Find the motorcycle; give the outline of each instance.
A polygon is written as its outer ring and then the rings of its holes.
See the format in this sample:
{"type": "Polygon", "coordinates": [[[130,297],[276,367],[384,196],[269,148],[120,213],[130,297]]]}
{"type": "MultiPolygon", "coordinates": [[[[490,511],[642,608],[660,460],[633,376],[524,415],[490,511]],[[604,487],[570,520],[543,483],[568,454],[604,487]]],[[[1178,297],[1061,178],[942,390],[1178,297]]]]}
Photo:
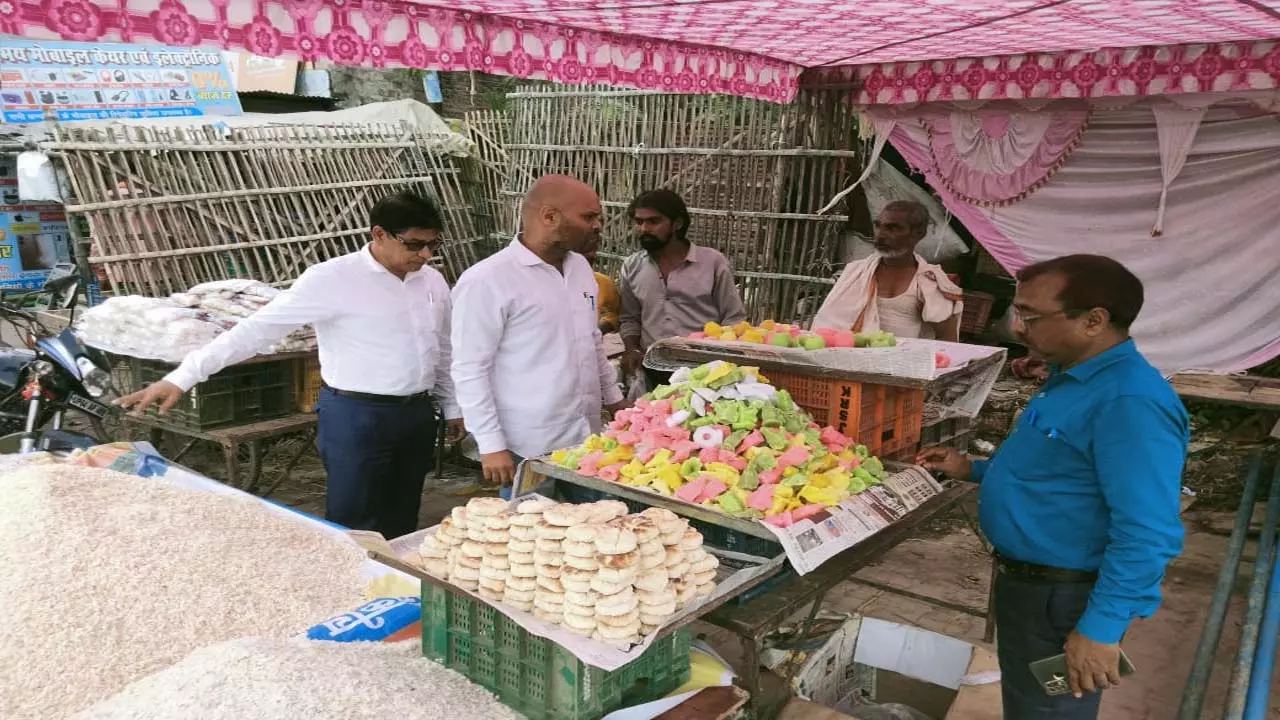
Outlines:
{"type": "MultiPolygon", "coordinates": [[[[113,407],[101,401],[112,388],[108,362],[102,353],[81,343],[69,324],[67,328],[57,332],[48,329],[36,315],[6,300],[0,300],[0,316],[19,332],[27,347],[0,347],[0,454],[44,452],[63,453],[100,444],[100,440],[91,435],[63,428],[66,413],[73,409],[87,415],[95,435],[105,438],[102,420],[115,412],[113,407]]],[[[74,265],[58,265],[51,273],[41,292],[46,294],[50,309],[70,311],[72,321],[79,294],[80,279],[74,265]]]]}

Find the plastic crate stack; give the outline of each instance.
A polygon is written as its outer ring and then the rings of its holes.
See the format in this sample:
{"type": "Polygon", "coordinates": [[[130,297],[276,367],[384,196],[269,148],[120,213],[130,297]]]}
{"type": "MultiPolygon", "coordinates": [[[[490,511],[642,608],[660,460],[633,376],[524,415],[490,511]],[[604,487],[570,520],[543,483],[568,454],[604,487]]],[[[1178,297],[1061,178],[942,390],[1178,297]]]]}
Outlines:
{"type": "Polygon", "coordinates": [[[809,413],[819,425],[829,425],[868,448],[872,455],[885,459],[910,459],[920,447],[924,402],[924,390],[800,375],[790,373],[766,371],[765,375],[776,387],[787,390],[795,402],[809,413]]]}
{"type": "Polygon", "coordinates": [[[656,640],[641,657],[612,672],[590,666],[553,641],[533,635],[498,610],[466,594],[424,581],[422,585],[422,654],[459,673],[496,694],[502,702],[533,720],[593,720],[618,709],[662,698],[689,679],[691,632],[687,627],[656,640]]]}
{"type": "MultiPolygon", "coordinates": [[[[296,412],[294,369],[294,360],[256,362],[229,367],[191,389],[165,416],[165,422],[171,425],[198,431],[277,418],[296,412]]],[[[177,366],[167,362],[111,355],[113,383],[117,391],[124,394],[142,389],[161,380],[177,366]]]]}

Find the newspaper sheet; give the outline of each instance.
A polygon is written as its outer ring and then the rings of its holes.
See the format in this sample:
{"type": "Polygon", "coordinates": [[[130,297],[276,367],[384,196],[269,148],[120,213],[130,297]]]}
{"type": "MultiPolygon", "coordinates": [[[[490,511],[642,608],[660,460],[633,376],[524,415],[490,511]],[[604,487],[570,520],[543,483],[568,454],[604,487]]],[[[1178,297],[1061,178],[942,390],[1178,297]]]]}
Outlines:
{"type": "Polygon", "coordinates": [[[942,487],[922,468],[913,466],[892,474],[882,483],[849,498],[837,505],[785,528],[764,524],[779,540],[793,568],[801,575],[809,573],[826,561],[886,528],[943,491],[942,487]]]}
{"type": "MultiPolygon", "coordinates": [[[[533,615],[450,584],[455,592],[466,594],[497,609],[532,634],[551,640],[561,646],[583,661],[607,671],[612,671],[639,657],[653,642],[661,628],[643,639],[638,645],[616,646],[576,635],[557,625],[540,620],[533,615]]],[[[726,551],[707,546],[707,550],[719,558],[715,593],[710,597],[679,609],[667,622],[665,627],[704,613],[703,608],[714,604],[717,599],[736,596],[740,588],[751,580],[778,572],[785,560],[784,555],[770,559],[726,551]]],[[[423,538],[438,531],[434,526],[390,541],[391,547],[402,560],[416,555],[423,538]]],[[[532,495],[522,495],[519,501],[529,499],[532,495]]]]}

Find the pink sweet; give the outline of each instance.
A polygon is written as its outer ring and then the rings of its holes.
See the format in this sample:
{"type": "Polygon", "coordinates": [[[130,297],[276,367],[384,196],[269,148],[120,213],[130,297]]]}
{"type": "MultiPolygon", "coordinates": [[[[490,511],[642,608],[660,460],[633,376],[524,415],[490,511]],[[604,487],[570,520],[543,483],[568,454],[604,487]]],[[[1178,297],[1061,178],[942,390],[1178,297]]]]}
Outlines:
{"type": "Polygon", "coordinates": [[[705,465],[719,461],[719,448],[711,447],[713,448],[704,448],[700,451],[698,456],[703,465],[705,465]]]}
{"type": "Polygon", "coordinates": [[[634,445],[639,441],[639,437],[636,433],[629,431],[621,431],[614,438],[617,442],[623,445],[634,445]]]}
{"type": "Polygon", "coordinates": [[[694,503],[698,502],[697,498],[699,498],[705,488],[706,484],[705,476],[696,478],[675,491],[676,497],[687,502],[694,503]]]}
{"type": "Polygon", "coordinates": [[[722,462],[724,462],[740,473],[746,469],[747,465],[746,459],[730,454],[726,456],[722,456],[722,462]]]}
{"type": "Polygon", "coordinates": [[[698,331],[689,334],[688,338],[695,340],[701,340],[706,339],[707,336],[705,332],[698,331]]]}
{"type": "Polygon", "coordinates": [[[743,454],[748,449],[752,447],[756,447],[764,443],[764,438],[762,434],[759,430],[753,430],[743,439],[736,450],[737,454],[743,454]]]}
{"type": "Polygon", "coordinates": [[[835,332],[828,344],[834,347],[854,347],[854,334],[850,331],[844,330],[835,332]]]}
{"type": "Polygon", "coordinates": [[[852,470],[860,466],[861,462],[861,458],[855,457],[850,460],[839,460],[838,463],[841,468],[846,471],[852,470]]]}
{"type": "Polygon", "coordinates": [[[608,426],[610,430],[615,432],[625,430],[629,424],[629,420],[624,418],[620,414],[613,419],[608,426]]]}
{"type": "Polygon", "coordinates": [[[775,469],[760,471],[758,474],[758,479],[761,485],[774,485],[779,483],[783,472],[783,468],[773,468],[775,469]]]}
{"type": "Polygon", "coordinates": [[[833,445],[845,448],[853,443],[850,439],[832,427],[828,426],[820,431],[820,441],[824,444],[829,446],[833,445]]]}
{"type": "Polygon", "coordinates": [[[825,339],[828,339],[834,336],[839,332],[833,328],[827,327],[815,328],[814,332],[825,339]]]}
{"type": "Polygon", "coordinates": [[[807,447],[799,446],[792,446],[782,453],[777,459],[778,466],[782,468],[803,466],[809,461],[811,454],[807,447]]]}
{"type": "Polygon", "coordinates": [[[636,458],[640,463],[645,464],[652,460],[658,449],[647,447],[637,453],[636,458]]]}
{"type": "Polygon", "coordinates": [[[673,455],[671,459],[672,463],[681,463],[688,459],[697,448],[696,444],[688,440],[680,440],[673,443],[672,447],[673,455]]]}
{"type": "Polygon", "coordinates": [[[726,484],[722,481],[712,476],[702,476],[697,479],[704,482],[703,488],[695,502],[699,503],[714,499],[720,496],[727,488],[726,484]]]}
{"type": "Polygon", "coordinates": [[[672,410],[671,402],[666,399],[661,399],[653,402],[651,406],[655,412],[660,414],[664,417],[670,415],[672,410]]]}
{"type": "Polygon", "coordinates": [[[761,521],[782,528],[790,527],[793,523],[793,519],[790,512],[785,512],[778,515],[770,516],[763,518],[761,521]]]}
{"type": "Polygon", "coordinates": [[[611,482],[617,482],[620,477],[620,471],[623,466],[620,462],[599,469],[597,476],[599,479],[611,482]]]}
{"type": "Polygon", "coordinates": [[[757,489],[750,494],[747,503],[748,507],[764,512],[768,510],[772,505],[774,493],[776,488],[774,485],[761,484],[757,489]]]}
{"type": "Polygon", "coordinates": [[[792,519],[797,522],[814,516],[826,509],[825,506],[819,503],[812,503],[800,507],[790,512],[792,519]]]}
{"type": "Polygon", "coordinates": [[[791,327],[789,332],[793,338],[798,338],[803,334],[803,330],[797,326],[791,327]]]}
{"type": "Polygon", "coordinates": [[[586,455],[579,461],[578,472],[583,475],[590,476],[596,476],[598,469],[598,465],[603,456],[603,452],[599,451],[595,451],[586,455]]]}

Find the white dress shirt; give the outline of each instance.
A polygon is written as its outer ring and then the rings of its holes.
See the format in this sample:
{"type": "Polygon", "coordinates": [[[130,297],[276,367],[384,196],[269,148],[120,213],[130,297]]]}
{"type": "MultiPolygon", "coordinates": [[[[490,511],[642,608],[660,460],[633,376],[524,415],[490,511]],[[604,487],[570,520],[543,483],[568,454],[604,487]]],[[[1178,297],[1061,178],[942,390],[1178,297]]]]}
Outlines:
{"type": "Polygon", "coordinates": [[[602,404],[613,404],[623,400],[614,371],[604,352],[596,311],[598,287],[592,268],[581,255],[570,253],[564,261],[563,274],[530,251],[517,238],[506,248],[465,271],[453,289],[453,378],[466,426],[475,437],[481,454],[508,450],[522,457],[537,457],[559,448],[573,446],[600,429],[602,404]]]}
{"type": "Polygon", "coordinates": [[[435,268],[425,267],[400,279],[375,260],[367,246],[359,251],[308,268],[288,290],[203,348],[190,354],[166,379],[185,391],[226,367],[250,358],[301,326],[313,325],[317,338],[322,379],[331,388],[353,392],[402,397],[430,390],[447,420],[461,417],[448,370],[450,365],[450,297],[447,282],[435,268]]]}

